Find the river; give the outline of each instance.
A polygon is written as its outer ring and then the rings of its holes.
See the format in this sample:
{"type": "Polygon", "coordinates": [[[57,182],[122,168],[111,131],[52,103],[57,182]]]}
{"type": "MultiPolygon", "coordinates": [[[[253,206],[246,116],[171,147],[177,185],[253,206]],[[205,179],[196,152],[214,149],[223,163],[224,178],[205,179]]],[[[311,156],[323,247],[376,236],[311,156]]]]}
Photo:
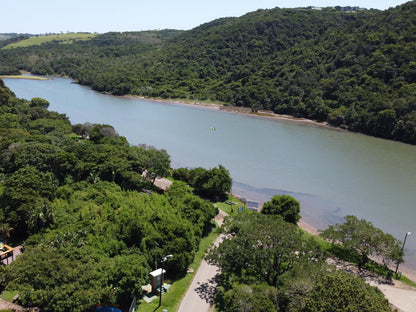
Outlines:
{"type": "Polygon", "coordinates": [[[229,170],[233,181],[233,192],[253,200],[263,202],[268,200],[275,194],[290,194],[300,201],[302,220],[319,229],[324,229],[327,225],[342,221],[345,215],[352,214],[365,219],[401,240],[408,231],[415,233],[408,238],[406,244],[406,266],[416,269],[416,164],[416,146],[376,138],[351,132],[329,129],[311,124],[231,113],[190,105],[169,103],[100,94],[82,86],[72,83],[71,79],[56,78],[44,81],[21,79],[4,79],[7,86],[20,98],[42,97],[50,102],[50,109],[67,115],[73,124],[87,122],[113,125],[119,134],[125,136],[131,144],[146,144],[166,149],[170,155],[173,167],[201,167],[209,168],[221,164],[229,170]]]}

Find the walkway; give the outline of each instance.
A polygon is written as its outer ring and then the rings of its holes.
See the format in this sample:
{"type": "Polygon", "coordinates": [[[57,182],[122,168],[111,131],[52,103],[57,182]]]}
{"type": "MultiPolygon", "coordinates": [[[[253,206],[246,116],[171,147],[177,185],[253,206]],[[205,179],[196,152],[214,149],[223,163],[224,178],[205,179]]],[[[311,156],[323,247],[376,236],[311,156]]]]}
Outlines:
{"type": "Polygon", "coordinates": [[[388,300],[390,304],[397,308],[399,312],[416,312],[416,292],[414,288],[402,286],[400,282],[395,281],[395,286],[388,285],[384,284],[380,285],[373,283],[369,284],[373,286],[377,286],[388,300]]]}
{"type": "Polygon", "coordinates": [[[24,308],[20,306],[7,301],[0,298],[0,310],[12,311],[21,312],[25,311],[25,309],[24,308]]]}
{"type": "MultiPolygon", "coordinates": [[[[216,266],[209,264],[203,259],[181,303],[177,312],[206,312],[210,311],[213,301],[213,296],[214,296],[217,284],[217,277],[219,273],[219,269],[216,266]]],[[[220,227],[222,225],[224,218],[227,214],[221,210],[215,218],[215,220],[220,227]]],[[[218,246],[223,239],[223,235],[220,235],[215,241],[213,245],[218,246]]]]}

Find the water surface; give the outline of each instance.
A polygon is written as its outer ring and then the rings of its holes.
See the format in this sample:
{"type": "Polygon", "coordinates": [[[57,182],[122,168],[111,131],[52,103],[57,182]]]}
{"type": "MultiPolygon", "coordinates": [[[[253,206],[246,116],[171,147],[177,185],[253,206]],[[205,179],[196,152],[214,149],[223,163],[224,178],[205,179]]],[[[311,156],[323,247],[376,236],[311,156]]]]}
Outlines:
{"type": "MultiPolygon", "coordinates": [[[[166,149],[171,156],[172,167],[195,167],[200,166],[208,168],[221,164],[229,170],[233,180],[233,191],[254,200],[267,201],[275,194],[289,194],[301,201],[301,213],[304,220],[314,226],[323,229],[329,224],[342,221],[344,215],[353,214],[366,219],[402,240],[407,231],[416,232],[416,211],[414,207],[416,200],[416,146],[375,138],[360,134],[328,129],[310,124],[235,114],[199,107],[104,95],[73,83],[68,79],[56,78],[47,81],[4,79],[5,83],[21,98],[43,97],[50,102],[50,109],[67,114],[72,123],[101,123],[113,125],[120,135],[125,136],[131,144],[146,144],[166,149]]],[[[408,265],[416,269],[416,235],[408,237],[406,248],[408,265]]]]}

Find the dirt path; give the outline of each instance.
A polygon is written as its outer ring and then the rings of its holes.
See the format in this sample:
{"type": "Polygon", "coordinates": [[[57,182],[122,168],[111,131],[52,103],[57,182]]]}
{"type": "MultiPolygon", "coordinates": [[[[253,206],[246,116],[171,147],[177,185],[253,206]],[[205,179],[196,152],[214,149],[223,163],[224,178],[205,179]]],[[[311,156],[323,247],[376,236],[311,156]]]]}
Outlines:
{"type": "MultiPolygon", "coordinates": [[[[213,303],[213,298],[217,284],[217,277],[219,273],[219,267],[209,264],[203,259],[178,309],[177,312],[209,312],[213,303]]],[[[220,227],[222,225],[224,218],[227,214],[221,210],[215,218],[215,220],[220,227]]],[[[217,237],[214,243],[216,247],[223,239],[223,234],[217,237]]]]}
{"type": "Polygon", "coordinates": [[[24,310],[24,308],[22,307],[7,301],[0,298],[0,310],[9,310],[19,312],[23,312],[24,310]]]}

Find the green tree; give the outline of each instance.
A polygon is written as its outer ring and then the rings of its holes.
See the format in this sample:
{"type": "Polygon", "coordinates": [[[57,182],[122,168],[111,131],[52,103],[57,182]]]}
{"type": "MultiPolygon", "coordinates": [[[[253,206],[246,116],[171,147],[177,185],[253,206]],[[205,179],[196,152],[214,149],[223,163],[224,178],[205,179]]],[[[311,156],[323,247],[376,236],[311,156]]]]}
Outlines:
{"type": "Polygon", "coordinates": [[[2,79],[0,79],[0,105],[8,105],[9,100],[12,95],[12,93],[10,89],[6,87],[2,79]]]}
{"type": "Polygon", "coordinates": [[[314,250],[317,251],[316,246],[312,248],[311,242],[302,240],[302,234],[296,226],[290,223],[283,221],[280,217],[274,216],[270,216],[249,211],[247,211],[236,216],[233,220],[229,219],[225,222],[224,226],[225,238],[219,246],[211,249],[208,255],[208,260],[216,264],[221,268],[223,276],[227,279],[234,275],[239,277],[242,281],[253,278],[266,283],[271,286],[276,286],[279,277],[286,272],[290,271],[296,264],[313,258],[319,259],[318,253],[310,251],[314,250]]]}
{"type": "Polygon", "coordinates": [[[57,186],[53,174],[40,172],[40,171],[33,167],[28,166],[15,171],[5,183],[3,192],[0,197],[0,201],[4,210],[5,221],[16,230],[12,233],[15,235],[19,235],[24,238],[27,234],[27,223],[30,218],[32,211],[36,210],[36,206],[43,198],[51,200],[54,198],[54,192],[57,186]]]}
{"type": "Polygon", "coordinates": [[[198,168],[192,169],[190,174],[190,178],[192,182],[191,186],[194,187],[196,193],[204,197],[211,199],[219,199],[225,197],[227,192],[231,191],[232,181],[228,170],[220,165],[208,170],[202,168],[198,168]]]}
{"type": "Polygon", "coordinates": [[[38,97],[32,98],[30,104],[31,107],[35,107],[48,108],[49,106],[49,102],[47,100],[38,97]]]}
{"type": "Polygon", "coordinates": [[[285,221],[290,223],[297,224],[297,223],[301,217],[299,213],[300,213],[300,204],[296,199],[291,196],[287,195],[274,195],[271,200],[265,203],[261,212],[264,214],[273,215],[280,215],[285,221]]]}
{"type": "Polygon", "coordinates": [[[357,311],[370,312],[388,312],[392,311],[387,300],[381,292],[375,287],[366,284],[363,280],[352,275],[341,271],[330,271],[325,273],[318,279],[310,292],[306,294],[306,304],[303,309],[295,311],[310,312],[328,311],[339,312],[353,312],[357,311]]]}
{"type": "Polygon", "coordinates": [[[359,266],[361,267],[366,264],[371,256],[374,257],[381,258],[386,265],[391,261],[396,262],[403,262],[399,241],[390,234],[386,234],[381,230],[375,227],[372,223],[363,219],[359,219],[355,216],[349,215],[344,217],[345,221],[343,224],[338,224],[332,225],[327,229],[321,233],[322,237],[334,243],[339,243],[347,250],[357,252],[360,256],[359,266]]]}
{"type": "Polygon", "coordinates": [[[270,299],[269,293],[275,292],[275,288],[270,287],[266,284],[255,285],[248,285],[235,283],[233,287],[224,294],[224,308],[220,311],[231,312],[244,312],[248,311],[253,312],[272,312],[277,311],[275,307],[275,303],[270,299]]]}
{"type": "Polygon", "coordinates": [[[111,262],[106,262],[100,253],[90,247],[59,249],[47,247],[33,247],[27,246],[19,261],[12,262],[6,269],[6,280],[9,281],[6,290],[19,291],[19,304],[29,307],[37,306],[44,311],[76,311],[83,312],[93,307],[104,298],[111,290],[107,277],[103,272],[111,269],[111,262]]]}
{"type": "Polygon", "coordinates": [[[140,145],[138,150],[142,150],[140,154],[142,159],[142,167],[145,174],[145,177],[152,185],[157,177],[164,177],[168,175],[170,167],[170,157],[165,149],[161,149],[159,150],[152,146],[144,145],[140,145]]]}

